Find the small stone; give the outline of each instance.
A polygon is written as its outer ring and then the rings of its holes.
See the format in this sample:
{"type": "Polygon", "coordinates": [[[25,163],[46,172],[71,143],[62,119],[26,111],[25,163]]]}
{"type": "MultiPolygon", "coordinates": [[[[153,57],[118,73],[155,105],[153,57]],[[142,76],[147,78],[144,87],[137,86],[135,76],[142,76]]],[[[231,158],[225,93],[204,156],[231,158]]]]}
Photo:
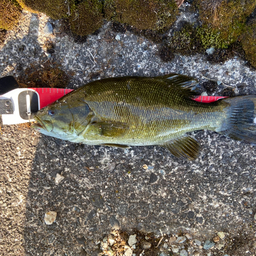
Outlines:
{"type": "Polygon", "coordinates": [[[172,252],[174,253],[178,253],[179,251],[179,247],[178,247],[174,245],[172,245],[172,252]]]}
{"type": "Polygon", "coordinates": [[[215,243],[219,242],[220,238],[219,236],[215,236],[213,239],[213,240],[215,243]]]}
{"type": "Polygon", "coordinates": [[[223,240],[225,237],[225,233],[223,232],[218,232],[217,235],[223,240]]]}
{"type": "Polygon", "coordinates": [[[51,23],[47,22],[44,28],[43,32],[46,34],[52,34],[53,32],[53,27],[51,23]]]}
{"type": "Polygon", "coordinates": [[[253,248],[256,249],[256,240],[253,244],[253,248]]]}
{"type": "Polygon", "coordinates": [[[120,41],[121,37],[120,39],[120,35],[116,35],[115,39],[118,41],[120,41]]]}
{"type": "Polygon", "coordinates": [[[112,246],[115,242],[115,240],[113,236],[111,235],[109,235],[108,240],[109,245],[112,246]]]}
{"type": "Polygon", "coordinates": [[[192,239],[192,236],[189,234],[185,234],[186,238],[190,240],[192,239]]]}
{"type": "Polygon", "coordinates": [[[109,219],[110,225],[111,225],[113,229],[118,230],[120,228],[120,224],[118,220],[116,219],[114,215],[111,215],[109,219]]]}
{"type": "Polygon", "coordinates": [[[181,236],[177,238],[176,243],[182,243],[186,241],[186,237],[185,236],[181,236]]]}
{"type": "Polygon", "coordinates": [[[48,211],[50,212],[45,213],[44,222],[45,220],[46,225],[52,225],[55,221],[57,216],[57,212],[52,211],[48,211]]]}
{"type": "Polygon", "coordinates": [[[208,240],[206,240],[203,247],[205,250],[208,250],[212,248],[213,246],[214,248],[215,243],[208,240]]]}
{"type": "Polygon", "coordinates": [[[193,256],[200,256],[200,253],[196,251],[193,253],[193,256]]]}
{"type": "Polygon", "coordinates": [[[176,241],[176,237],[172,236],[174,237],[170,237],[169,242],[170,245],[174,243],[176,241]]]}
{"type": "Polygon", "coordinates": [[[65,177],[57,173],[57,174],[55,178],[55,183],[56,185],[60,184],[60,183],[64,178],[65,177]]]}
{"type": "Polygon", "coordinates": [[[213,54],[215,50],[215,48],[213,47],[206,49],[206,53],[209,55],[213,54]]]}
{"type": "MultiPolygon", "coordinates": [[[[132,256],[132,252],[133,252],[131,248],[128,248],[124,253],[123,255],[126,256],[132,256]]],[[[114,255],[114,254],[113,253],[113,255],[114,255]]]]}
{"type": "Polygon", "coordinates": [[[156,174],[152,173],[151,173],[149,181],[149,184],[153,184],[154,183],[158,180],[158,176],[156,174]]]}
{"type": "Polygon", "coordinates": [[[222,248],[224,248],[225,245],[220,243],[217,245],[217,247],[220,251],[222,248]]]}
{"type": "Polygon", "coordinates": [[[183,249],[183,250],[180,251],[180,256],[188,256],[188,255],[187,251],[183,249]]]}
{"type": "Polygon", "coordinates": [[[131,246],[131,247],[137,243],[136,234],[132,235],[130,235],[128,241],[129,246],[131,246]]]}
{"type": "Polygon", "coordinates": [[[147,170],[148,168],[149,167],[145,164],[141,167],[143,167],[143,169],[147,170]]]}
{"type": "Polygon", "coordinates": [[[145,241],[143,242],[142,243],[142,249],[146,250],[151,248],[151,243],[146,241],[145,241]]]}
{"type": "Polygon", "coordinates": [[[194,241],[197,246],[201,246],[201,241],[200,241],[197,239],[194,240],[194,241]]]}
{"type": "Polygon", "coordinates": [[[254,216],[254,220],[256,221],[256,213],[254,216]]]}

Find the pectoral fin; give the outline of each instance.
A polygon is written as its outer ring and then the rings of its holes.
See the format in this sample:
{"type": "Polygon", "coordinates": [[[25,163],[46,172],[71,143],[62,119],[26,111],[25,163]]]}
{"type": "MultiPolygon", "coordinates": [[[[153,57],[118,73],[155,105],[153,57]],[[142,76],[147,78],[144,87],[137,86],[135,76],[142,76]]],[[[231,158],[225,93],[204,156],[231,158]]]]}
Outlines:
{"type": "Polygon", "coordinates": [[[199,150],[199,146],[196,140],[192,138],[189,136],[184,136],[170,141],[164,144],[163,146],[169,150],[174,156],[179,157],[185,157],[191,160],[195,159],[197,157],[199,150]]]}
{"type": "Polygon", "coordinates": [[[93,125],[97,130],[98,128],[99,132],[102,136],[113,137],[118,137],[122,136],[127,132],[128,128],[129,128],[127,124],[119,122],[94,122],[90,125],[93,125]]]}

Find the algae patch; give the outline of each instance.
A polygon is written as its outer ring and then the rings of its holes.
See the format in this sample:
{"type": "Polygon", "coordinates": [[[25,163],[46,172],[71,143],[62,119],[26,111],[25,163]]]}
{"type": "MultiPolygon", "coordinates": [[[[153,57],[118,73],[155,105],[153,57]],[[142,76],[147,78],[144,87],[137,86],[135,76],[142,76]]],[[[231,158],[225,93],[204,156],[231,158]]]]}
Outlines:
{"type": "Polygon", "coordinates": [[[20,16],[22,8],[19,5],[15,0],[1,0],[0,3],[0,29],[10,30],[11,29],[16,25],[20,16]]]}
{"type": "Polygon", "coordinates": [[[115,21],[116,22],[124,23],[135,27],[135,28],[144,30],[147,29],[156,30],[160,31],[171,26],[174,22],[178,13],[177,5],[174,0],[169,1],[165,0],[112,0],[105,0],[104,3],[104,11],[106,19],[115,21]]]}
{"type": "Polygon", "coordinates": [[[250,61],[251,65],[255,67],[256,69],[256,19],[254,19],[250,21],[246,27],[246,30],[242,36],[241,42],[247,58],[250,61]]]}

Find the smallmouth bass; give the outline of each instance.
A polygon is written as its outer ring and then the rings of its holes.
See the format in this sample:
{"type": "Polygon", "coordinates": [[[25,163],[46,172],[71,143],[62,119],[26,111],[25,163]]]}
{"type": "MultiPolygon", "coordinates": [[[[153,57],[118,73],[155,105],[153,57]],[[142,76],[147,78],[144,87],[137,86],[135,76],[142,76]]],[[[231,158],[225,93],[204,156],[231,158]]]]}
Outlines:
{"type": "Polygon", "coordinates": [[[244,140],[252,143],[256,143],[256,124],[254,123],[256,114],[256,96],[242,96],[224,99],[207,104],[194,101],[195,94],[191,88],[198,82],[192,78],[184,75],[170,74],[165,76],[153,77],[123,77],[111,78],[95,81],[87,84],[65,96],[56,102],[40,110],[35,117],[36,122],[33,128],[46,135],[69,141],[91,145],[103,145],[123,147],[156,145],[165,146],[174,156],[195,159],[199,150],[199,146],[196,140],[185,133],[205,129],[215,131],[226,135],[236,140],[244,140]]]}

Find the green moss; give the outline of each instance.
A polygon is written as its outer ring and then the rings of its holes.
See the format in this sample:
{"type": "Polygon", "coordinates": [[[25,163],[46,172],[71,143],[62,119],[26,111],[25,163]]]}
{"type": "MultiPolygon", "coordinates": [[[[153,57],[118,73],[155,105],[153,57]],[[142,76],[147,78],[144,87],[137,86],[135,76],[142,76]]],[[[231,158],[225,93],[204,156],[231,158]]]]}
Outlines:
{"type": "Polygon", "coordinates": [[[69,1],[63,0],[18,0],[20,4],[23,8],[31,11],[42,12],[54,19],[58,19],[65,18],[69,16],[75,4],[75,0],[67,0],[69,1]]]}
{"type": "Polygon", "coordinates": [[[103,22],[102,6],[102,2],[98,0],[87,0],[78,4],[73,10],[70,17],[69,18],[70,26],[73,33],[80,36],[84,36],[90,34],[94,32],[102,26],[103,22]]]}
{"type": "Polygon", "coordinates": [[[256,19],[254,19],[247,25],[245,31],[241,37],[241,42],[247,58],[250,62],[252,66],[254,66],[256,69],[256,19]]]}
{"type": "Polygon", "coordinates": [[[215,29],[211,29],[205,26],[203,26],[197,29],[197,34],[200,39],[202,46],[205,49],[212,47],[219,49],[222,48],[228,48],[229,45],[232,41],[230,36],[229,39],[230,40],[226,40],[221,37],[221,33],[217,30],[215,29]]]}
{"type": "Polygon", "coordinates": [[[104,8],[105,18],[118,22],[127,24],[133,26],[138,29],[143,29],[160,30],[160,31],[171,26],[174,22],[176,20],[176,16],[178,12],[177,6],[174,0],[104,0],[104,8]]]}
{"type": "Polygon", "coordinates": [[[241,4],[241,0],[234,0],[230,1],[226,0],[204,0],[206,1],[197,0],[196,3],[199,9],[199,17],[203,23],[202,28],[198,31],[201,38],[203,44],[205,48],[212,46],[219,48],[227,48],[231,44],[237,40],[239,36],[243,33],[245,27],[245,23],[248,16],[252,13],[256,6],[256,0],[244,0],[241,4]]]}
{"type": "Polygon", "coordinates": [[[184,55],[191,54],[196,51],[197,52],[201,52],[202,49],[202,45],[196,29],[190,24],[186,23],[181,30],[177,31],[174,32],[171,37],[168,41],[167,43],[170,50],[174,52],[179,53],[184,55]]]}
{"type": "Polygon", "coordinates": [[[17,22],[20,16],[21,10],[21,8],[17,2],[13,0],[1,0],[0,3],[0,29],[2,29],[9,30],[13,28],[17,22]]]}

